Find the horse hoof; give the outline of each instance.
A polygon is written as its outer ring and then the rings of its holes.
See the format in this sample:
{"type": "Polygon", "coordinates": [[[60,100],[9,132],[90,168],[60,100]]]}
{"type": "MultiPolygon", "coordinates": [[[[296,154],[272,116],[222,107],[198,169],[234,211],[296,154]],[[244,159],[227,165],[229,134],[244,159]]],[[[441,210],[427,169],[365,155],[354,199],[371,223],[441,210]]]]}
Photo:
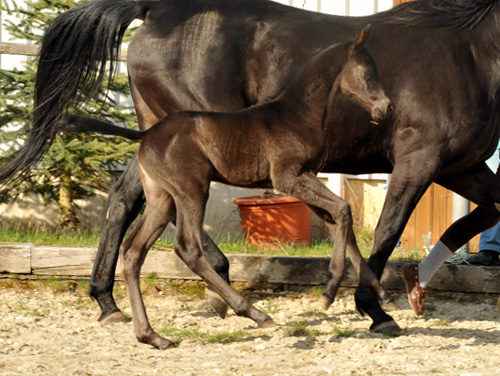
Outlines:
{"type": "Polygon", "coordinates": [[[103,325],[105,325],[117,323],[127,323],[131,321],[131,318],[126,316],[120,311],[116,311],[104,317],[101,316],[98,321],[103,325]]]}
{"type": "Polygon", "coordinates": [[[375,333],[379,333],[383,334],[392,335],[397,334],[401,332],[401,329],[397,323],[393,320],[385,322],[375,325],[374,323],[370,328],[370,332],[375,333]]]}
{"type": "Polygon", "coordinates": [[[162,341],[160,341],[156,344],[153,344],[153,346],[161,350],[165,350],[171,347],[175,347],[175,344],[172,342],[166,339],[162,338],[162,341]]]}
{"type": "Polygon", "coordinates": [[[228,309],[228,305],[227,304],[218,294],[211,290],[207,288],[205,290],[205,298],[208,302],[211,307],[218,316],[223,319],[226,317],[228,309]]]}
{"type": "Polygon", "coordinates": [[[158,335],[154,335],[153,337],[139,338],[138,336],[138,341],[141,343],[147,344],[152,346],[160,350],[164,350],[169,348],[171,347],[175,347],[175,344],[171,341],[158,335]]]}
{"type": "Polygon", "coordinates": [[[268,328],[275,327],[277,324],[270,318],[269,318],[262,323],[258,325],[258,328],[268,328]]]}
{"type": "Polygon", "coordinates": [[[322,294],[320,298],[320,303],[325,311],[329,309],[333,302],[333,300],[332,300],[323,294],[322,294]]]}

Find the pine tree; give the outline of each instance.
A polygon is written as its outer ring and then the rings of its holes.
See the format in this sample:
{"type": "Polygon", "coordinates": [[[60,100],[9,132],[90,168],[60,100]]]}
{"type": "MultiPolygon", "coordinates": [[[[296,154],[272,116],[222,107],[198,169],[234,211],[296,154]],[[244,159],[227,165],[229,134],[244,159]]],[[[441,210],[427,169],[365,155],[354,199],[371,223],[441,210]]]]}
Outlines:
{"type": "MultiPolygon", "coordinates": [[[[29,193],[41,194],[47,202],[54,201],[58,203],[60,211],[60,222],[63,227],[75,228],[79,221],[76,212],[75,200],[95,195],[96,191],[107,192],[110,186],[112,169],[118,164],[125,164],[137,148],[137,144],[124,139],[93,135],[59,135],[37,169],[32,170],[21,182],[13,182],[6,192],[0,196],[0,201],[6,202],[29,193]]],[[[37,66],[36,59],[26,61],[22,69],[0,70],[0,163],[5,163],[19,148],[26,136],[25,129],[29,128],[30,116],[33,104],[33,92],[37,66]],[[14,128],[20,128],[20,131],[10,131],[14,128]]],[[[31,3],[28,10],[19,8],[14,1],[2,2],[2,8],[21,18],[16,24],[10,22],[6,28],[13,37],[24,39],[38,43],[46,28],[55,17],[80,2],[75,0],[36,0],[31,3]]],[[[118,93],[128,95],[129,91],[128,80],[125,74],[117,74],[110,86],[110,91],[102,90],[99,98],[86,104],[83,110],[69,108],[68,113],[86,113],[101,119],[134,126],[135,115],[130,109],[118,105],[111,96],[118,93]]]]}

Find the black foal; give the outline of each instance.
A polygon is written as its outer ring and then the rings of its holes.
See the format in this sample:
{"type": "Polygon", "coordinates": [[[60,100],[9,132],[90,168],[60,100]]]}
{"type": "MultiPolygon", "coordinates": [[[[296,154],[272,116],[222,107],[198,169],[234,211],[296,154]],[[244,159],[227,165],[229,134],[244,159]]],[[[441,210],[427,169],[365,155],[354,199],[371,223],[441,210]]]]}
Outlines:
{"type": "Polygon", "coordinates": [[[92,119],[74,116],[60,122],[59,129],[76,133],[89,131],[122,136],[142,142],[139,151],[139,168],[147,202],[143,216],[121,248],[124,278],[130,301],[137,338],[158,348],[167,348],[173,343],[158,335],[149,324],[139,287],[140,270],[149,249],[170,221],[176,221],[175,251],[180,258],[232,307],[237,314],[251,318],[261,326],[273,325],[273,321],[230,287],[227,282],[216,273],[204,257],[201,230],[211,180],[237,186],[273,188],[298,198],[310,207],[325,220],[335,235],[333,256],[329,268],[329,279],[324,296],[326,308],[332,303],[343,276],[346,248],[359,276],[361,285],[372,292],[383,302],[392,301],[391,297],[381,285],[360,254],[352,228],[352,219],[349,204],[334,194],[317,179],[316,174],[324,164],[327,154],[327,145],[323,128],[324,113],[334,105],[337,94],[347,96],[367,110],[375,122],[387,116],[391,109],[391,104],[380,85],[373,60],[363,45],[370,31],[367,26],[354,42],[334,45],[318,53],[287,86],[275,100],[234,113],[181,112],[170,115],[145,132],[129,130],[92,119]]]}

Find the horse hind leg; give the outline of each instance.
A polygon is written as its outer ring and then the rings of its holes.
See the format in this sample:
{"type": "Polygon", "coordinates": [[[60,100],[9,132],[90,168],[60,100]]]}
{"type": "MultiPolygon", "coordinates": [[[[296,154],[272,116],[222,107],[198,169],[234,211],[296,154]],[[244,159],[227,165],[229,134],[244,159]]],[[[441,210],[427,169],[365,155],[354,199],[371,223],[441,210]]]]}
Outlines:
{"type": "Polygon", "coordinates": [[[138,214],[144,203],[143,191],[137,167],[137,158],[135,155],[130,164],[110,192],[108,200],[108,210],[92,273],[89,285],[89,296],[97,301],[102,311],[98,321],[105,323],[121,321],[131,320],[123,314],[116,304],[113,297],[113,290],[116,266],[119,254],[119,248],[127,229],[138,214]]]}
{"type": "MultiPolygon", "coordinates": [[[[247,317],[253,320],[261,327],[267,327],[275,325],[273,320],[266,314],[256,309],[250,302],[235,291],[213,268],[207,260],[203,252],[203,246],[201,238],[201,229],[206,201],[207,195],[193,192],[185,192],[181,195],[177,194],[175,198],[177,210],[177,227],[176,240],[174,249],[177,254],[193,272],[200,276],[208,285],[212,289],[228,303],[237,315],[247,317]]],[[[186,186],[194,186],[194,184],[186,184],[186,186]]]]}
{"type": "Polygon", "coordinates": [[[150,248],[159,237],[172,218],[176,216],[172,198],[166,193],[161,195],[157,195],[148,201],[148,205],[142,217],[122,246],[120,252],[123,268],[123,275],[130,303],[136,336],[139,342],[149,344],[159,349],[164,349],[173,346],[173,342],[157,334],[150,325],[146,312],[140,289],[140,271],[147,254],[150,248]]]}

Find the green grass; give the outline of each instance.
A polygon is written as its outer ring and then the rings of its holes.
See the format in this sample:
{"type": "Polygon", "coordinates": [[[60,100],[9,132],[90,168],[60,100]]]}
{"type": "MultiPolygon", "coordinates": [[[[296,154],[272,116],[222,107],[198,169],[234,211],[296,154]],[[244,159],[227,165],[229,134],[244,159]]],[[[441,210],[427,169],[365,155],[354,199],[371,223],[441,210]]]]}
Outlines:
{"type": "MultiPolygon", "coordinates": [[[[59,229],[55,230],[48,230],[37,228],[18,228],[9,227],[0,229],[0,242],[19,242],[32,243],[38,246],[44,246],[48,245],[57,246],[84,247],[98,247],[101,235],[98,231],[70,230],[59,229]]],[[[293,246],[286,244],[277,244],[277,248],[268,248],[263,250],[256,247],[248,247],[245,240],[223,239],[217,244],[223,253],[233,253],[259,255],[261,254],[285,256],[314,257],[331,257],[333,249],[333,243],[328,240],[317,241],[309,246],[293,246]]],[[[360,252],[366,259],[370,255],[373,244],[373,231],[365,228],[357,228],[355,231],[360,252]]],[[[424,251],[413,249],[408,250],[397,248],[390,257],[392,261],[419,261],[425,257],[424,251]]],[[[171,241],[159,239],[151,249],[164,250],[170,250],[174,247],[171,241]]]]}
{"type": "Polygon", "coordinates": [[[38,246],[59,246],[82,247],[97,247],[100,241],[101,233],[96,231],[95,232],[80,230],[64,230],[66,229],[49,230],[37,228],[19,228],[8,227],[0,229],[0,242],[13,242],[32,243],[38,246]]]}
{"type": "Polygon", "coordinates": [[[222,332],[224,331],[214,333],[204,332],[200,331],[198,328],[190,329],[180,329],[173,327],[165,327],[159,330],[160,334],[167,336],[168,338],[176,343],[180,343],[184,340],[195,340],[205,344],[221,343],[226,344],[237,342],[241,342],[250,337],[250,333],[246,330],[242,330],[227,332],[222,332]]]}

